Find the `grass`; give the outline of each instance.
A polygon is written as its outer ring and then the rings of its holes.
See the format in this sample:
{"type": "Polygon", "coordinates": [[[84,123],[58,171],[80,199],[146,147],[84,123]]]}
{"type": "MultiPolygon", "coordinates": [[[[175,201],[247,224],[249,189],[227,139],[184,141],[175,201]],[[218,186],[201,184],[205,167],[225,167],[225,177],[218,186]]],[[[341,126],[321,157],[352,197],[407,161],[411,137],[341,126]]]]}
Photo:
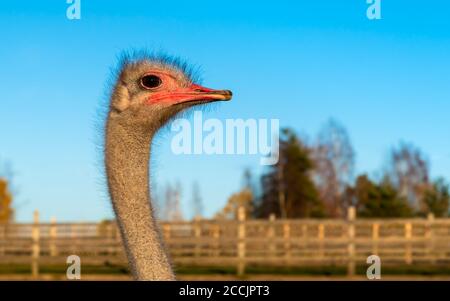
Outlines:
{"type": "MultiPolygon", "coordinates": [[[[246,274],[251,275],[265,275],[263,274],[294,276],[294,275],[311,276],[345,276],[347,272],[346,266],[314,266],[290,267],[248,266],[246,269],[246,274]]],[[[400,265],[398,266],[382,266],[381,271],[383,275],[410,275],[433,276],[442,276],[446,275],[450,276],[450,266],[412,265],[400,265]]],[[[180,275],[236,275],[236,268],[229,266],[176,266],[176,273],[180,275]]],[[[129,273],[128,268],[124,266],[112,265],[107,264],[102,266],[96,265],[82,265],[82,274],[111,275],[125,275],[129,273]]],[[[30,265],[18,264],[11,265],[5,264],[0,264],[0,275],[13,274],[31,274],[31,269],[30,265]]],[[[39,267],[41,274],[66,274],[67,265],[43,265],[39,267]]],[[[359,275],[365,275],[367,267],[366,265],[356,266],[356,273],[359,275]]]]}
{"type": "MultiPolygon", "coordinates": [[[[82,265],[82,273],[85,274],[128,274],[128,270],[126,267],[120,266],[102,265],[104,266],[94,265],[82,265]]],[[[7,265],[3,264],[5,265],[0,265],[0,274],[31,274],[31,265],[7,265]]],[[[43,265],[39,267],[39,272],[43,274],[65,274],[67,269],[67,265],[43,265]]]]}
{"type": "MultiPolygon", "coordinates": [[[[314,266],[292,267],[280,267],[258,266],[250,266],[245,269],[246,274],[257,275],[269,274],[276,275],[293,275],[316,276],[343,276],[347,275],[347,267],[345,266],[329,265],[331,266],[314,266]]],[[[382,266],[381,271],[383,275],[421,275],[425,276],[442,275],[450,275],[450,266],[415,265],[400,265],[396,266],[382,266]]],[[[177,274],[195,275],[198,274],[220,274],[225,275],[236,274],[236,267],[208,267],[186,266],[182,266],[176,269],[177,274]]],[[[361,265],[356,267],[356,275],[365,275],[368,265],[361,265]]]]}

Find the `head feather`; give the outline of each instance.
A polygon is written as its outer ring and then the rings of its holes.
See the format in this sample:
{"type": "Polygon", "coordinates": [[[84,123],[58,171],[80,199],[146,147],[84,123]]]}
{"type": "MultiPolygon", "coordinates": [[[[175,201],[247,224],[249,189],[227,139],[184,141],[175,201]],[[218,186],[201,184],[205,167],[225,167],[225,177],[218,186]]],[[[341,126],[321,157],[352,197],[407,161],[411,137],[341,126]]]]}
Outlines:
{"type": "Polygon", "coordinates": [[[200,84],[201,82],[199,67],[195,65],[188,63],[188,61],[180,57],[174,56],[166,53],[162,51],[154,52],[143,49],[137,50],[134,49],[130,50],[126,50],[119,54],[117,67],[115,69],[116,79],[120,72],[129,66],[141,63],[144,61],[154,64],[180,72],[187,78],[190,82],[200,84]]]}

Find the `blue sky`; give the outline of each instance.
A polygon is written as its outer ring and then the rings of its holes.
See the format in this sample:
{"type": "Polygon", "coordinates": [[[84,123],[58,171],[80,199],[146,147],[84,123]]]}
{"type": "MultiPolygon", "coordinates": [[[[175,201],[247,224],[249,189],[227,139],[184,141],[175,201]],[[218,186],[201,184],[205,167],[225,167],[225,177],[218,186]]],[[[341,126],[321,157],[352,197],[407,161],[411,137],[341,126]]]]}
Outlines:
{"type": "MultiPolygon", "coordinates": [[[[95,220],[112,217],[97,163],[99,155],[95,146],[97,110],[103,98],[105,81],[118,53],[131,47],[161,49],[186,58],[202,67],[204,84],[211,87],[231,89],[235,95],[233,101],[204,113],[204,118],[279,118],[281,126],[288,126],[313,137],[328,118],[334,117],[346,126],[357,153],[357,171],[373,174],[379,170],[390,147],[401,140],[409,141],[422,148],[429,156],[433,176],[442,175],[450,179],[450,124],[448,116],[450,109],[450,3],[446,1],[382,1],[382,20],[368,21],[365,13],[367,6],[364,0],[281,1],[81,1],[81,20],[70,21],[66,17],[67,4],[62,1],[2,1],[0,5],[0,89],[1,93],[0,138],[0,158],[10,160],[16,172],[15,185],[19,192],[16,201],[18,221],[31,220],[33,209],[39,209],[44,220],[54,216],[59,220],[95,220]]],[[[179,180],[184,187],[183,206],[187,215],[192,183],[198,180],[208,216],[225,204],[228,196],[239,188],[244,166],[259,172],[259,156],[175,156],[170,151],[170,132],[166,131],[155,143],[152,172],[160,185],[179,180]]]]}

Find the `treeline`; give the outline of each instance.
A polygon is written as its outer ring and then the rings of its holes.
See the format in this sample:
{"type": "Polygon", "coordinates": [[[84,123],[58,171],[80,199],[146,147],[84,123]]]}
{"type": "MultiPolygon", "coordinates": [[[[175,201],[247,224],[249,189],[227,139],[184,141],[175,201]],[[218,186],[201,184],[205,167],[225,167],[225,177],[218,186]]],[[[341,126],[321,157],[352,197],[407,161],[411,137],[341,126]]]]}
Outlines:
{"type": "Polygon", "coordinates": [[[245,198],[249,213],[257,218],[267,218],[271,213],[281,218],[330,217],[345,217],[348,206],[355,206],[359,217],[402,217],[425,216],[432,212],[436,217],[444,217],[449,215],[449,186],[443,178],[429,179],[429,163],[421,150],[411,144],[401,143],[390,151],[386,165],[377,179],[372,178],[367,174],[354,175],[355,165],[355,154],[346,130],[343,126],[331,119],[321,130],[315,141],[309,143],[290,129],[283,129],[280,138],[279,161],[276,165],[272,166],[261,176],[259,185],[255,184],[248,171],[246,171],[245,191],[251,191],[252,197],[245,198]]]}

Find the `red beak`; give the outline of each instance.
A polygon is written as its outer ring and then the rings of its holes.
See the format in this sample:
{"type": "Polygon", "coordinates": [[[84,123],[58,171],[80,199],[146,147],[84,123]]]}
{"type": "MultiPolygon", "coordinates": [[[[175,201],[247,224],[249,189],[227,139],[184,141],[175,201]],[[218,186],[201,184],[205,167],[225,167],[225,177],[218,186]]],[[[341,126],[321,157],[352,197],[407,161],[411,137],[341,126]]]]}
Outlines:
{"type": "Polygon", "coordinates": [[[217,90],[204,87],[196,84],[193,84],[188,87],[175,90],[171,91],[163,91],[154,93],[148,100],[149,103],[158,103],[162,102],[169,103],[173,105],[184,103],[195,102],[203,102],[226,101],[231,100],[232,96],[232,92],[229,90],[217,90]]]}

